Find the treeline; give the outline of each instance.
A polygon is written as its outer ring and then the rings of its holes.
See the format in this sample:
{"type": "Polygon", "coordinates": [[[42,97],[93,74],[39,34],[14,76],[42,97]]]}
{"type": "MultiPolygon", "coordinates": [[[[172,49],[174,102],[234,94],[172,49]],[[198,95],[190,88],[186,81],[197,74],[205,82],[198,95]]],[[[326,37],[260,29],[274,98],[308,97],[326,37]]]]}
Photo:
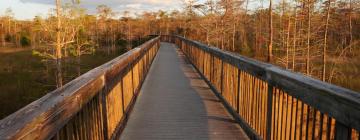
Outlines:
{"type": "Polygon", "coordinates": [[[5,15],[0,18],[0,46],[23,47],[30,47],[40,51],[36,53],[50,59],[58,59],[55,52],[58,46],[61,50],[60,58],[65,58],[69,56],[81,56],[79,55],[90,53],[96,48],[116,49],[116,47],[123,47],[119,49],[131,49],[132,46],[137,45],[141,42],[143,42],[150,33],[146,30],[143,29],[145,25],[139,19],[131,17],[128,12],[120,13],[113,12],[111,8],[105,5],[99,5],[97,8],[97,14],[93,15],[87,14],[86,9],[81,8],[78,4],[73,3],[69,4],[63,4],[58,15],[55,8],[53,12],[48,13],[48,17],[44,18],[39,16],[34,17],[34,19],[30,21],[26,21],[16,20],[10,8],[7,9],[5,15]],[[120,14],[123,15],[120,19],[114,19],[113,17],[120,14]],[[60,25],[58,28],[58,21],[60,25]]]}
{"type": "MultiPolygon", "coordinates": [[[[163,20],[176,27],[171,32],[220,48],[224,50],[231,51],[267,62],[273,63],[282,67],[314,77],[324,81],[333,83],[359,91],[360,85],[358,84],[360,63],[360,57],[357,55],[360,51],[359,47],[360,43],[360,2],[352,0],[300,0],[260,1],[238,0],[208,0],[205,2],[200,2],[196,0],[188,0],[184,6],[184,11],[180,14],[168,13],[169,17],[163,20]],[[260,5],[255,8],[254,5],[260,5]]],[[[167,29],[162,29],[163,33],[167,29]]]]}
{"type": "Polygon", "coordinates": [[[86,10],[80,7],[78,2],[61,5],[59,0],[57,0],[57,8],[49,14],[48,18],[35,17],[33,21],[20,21],[13,19],[12,10],[8,10],[0,20],[1,26],[1,41],[3,46],[9,44],[38,47],[47,44],[48,53],[46,55],[54,59],[69,56],[67,49],[72,51],[76,55],[89,52],[93,46],[114,48],[125,45],[130,50],[131,42],[139,40],[145,36],[153,34],[176,34],[214,46],[224,50],[230,51],[279,65],[285,68],[330,82],[336,83],[352,89],[360,89],[360,85],[349,85],[350,79],[355,78],[352,83],[356,82],[360,65],[359,57],[360,33],[360,2],[353,0],[285,0],[275,1],[271,0],[265,1],[235,0],[208,0],[204,1],[190,0],[185,0],[181,10],[134,13],[127,12],[117,13],[105,5],[98,6],[96,15],[89,15],[86,10]],[[61,53],[56,56],[56,52],[61,53]]]}

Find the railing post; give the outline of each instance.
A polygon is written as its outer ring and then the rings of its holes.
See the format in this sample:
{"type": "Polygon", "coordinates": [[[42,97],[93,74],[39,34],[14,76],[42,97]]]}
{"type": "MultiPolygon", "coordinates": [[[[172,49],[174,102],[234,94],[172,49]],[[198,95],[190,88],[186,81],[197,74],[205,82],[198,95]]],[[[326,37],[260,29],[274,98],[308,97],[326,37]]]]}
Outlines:
{"type": "Polygon", "coordinates": [[[338,121],[336,121],[335,126],[335,140],[346,140],[351,138],[351,128],[338,121]]]}
{"type": "Polygon", "coordinates": [[[222,96],[223,92],[223,73],[224,69],[223,71],[224,67],[223,60],[221,60],[221,76],[220,81],[221,79],[220,84],[220,93],[222,96]]]}
{"type": "Polygon", "coordinates": [[[130,65],[131,69],[131,83],[132,81],[131,85],[132,83],[132,88],[133,96],[135,96],[136,89],[135,88],[134,78],[134,74],[133,70],[135,67],[135,65],[130,65]]]}
{"type": "Polygon", "coordinates": [[[210,56],[210,73],[209,80],[211,84],[213,81],[213,73],[214,63],[213,65],[214,61],[214,57],[215,56],[211,55],[211,53],[209,54],[210,56]]]}
{"type": "Polygon", "coordinates": [[[237,95],[237,99],[236,100],[237,102],[236,105],[237,103],[236,110],[238,114],[240,111],[239,103],[240,105],[239,101],[240,103],[240,86],[241,82],[240,84],[241,78],[241,70],[239,69],[237,69],[238,76],[237,77],[238,82],[237,84],[238,90],[237,95]]]}
{"type": "Polygon", "coordinates": [[[121,89],[121,94],[122,106],[123,116],[127,115],[126,114],[125,109],[124,96],[124,87],[123,89],[124,85],[123,87],[124,83],[123,84],[124,79],[123,81],[124,75],[121,80],[121,85],[120,83],[121,89]]]}
{"type": "Polygon", "coordinates": [[[268,85],[268,91],[267,95],[268,93],[267,104],[267,108],[266,123],[266,140],[271,140],[271,134],[272,128],[271,130],[272,118],[272,106],[273,98],[272,100],[273,94],[273,87],[269,82],[268,85]]]}
{"type": "Polygon", "coordinates": [[[202,72],[205,77],[205,61],[206,55],[204,50],[200,51],[202,52],[201,55],[202,53],[201,57],[202,55],[201,59],[202,57],[202,72]]]}

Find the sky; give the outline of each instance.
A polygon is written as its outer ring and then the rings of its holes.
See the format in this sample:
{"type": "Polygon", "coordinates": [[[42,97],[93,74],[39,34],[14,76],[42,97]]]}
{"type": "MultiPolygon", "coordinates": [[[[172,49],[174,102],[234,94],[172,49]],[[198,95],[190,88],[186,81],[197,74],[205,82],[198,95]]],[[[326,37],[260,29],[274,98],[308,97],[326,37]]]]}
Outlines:
{"type": "MultiPolygon", "coordinates": [[[[96,14],[96,6],[103,4],[108,6],[112,8],[114,12],[118,13],[118,17],[124,11],[130,11],[134,16],[134,13],[140,13],[144,11],[155,11],[162,10],[166,11],[171,10],[182,10],[183,0],[81,0],[81,7],[87,9],[88,14],[96,14]]],[[[25,20],[32,20],[35,16],[39,16],[46,17],[50,10],[55,9],[55,0],[0,0],[0,16],[4,16],[6,9],[11,8],[13,12],[16,19],[25,20]]],[[[249,7],[257,7],[260,5],[258,1],[262,0],[250,0],[249,7]]],[[[62,4],[69,3],[72,1],[70,0],[61,0],[62,4]]],[[[203,3],[207,0],[198,0],[198,3],[203,3]]]]}
{"type": "MultiPolygon", "coordinates": [[[[81,0],[81,7],[86,8],[88,13],[92,14],[96,13],[96,7],[102,4],[106,5],[112,8],[116,12],[121,13],[126,10],[134,13],[134,11],[139,13],[143,11],[151,11],[166,10],[181,9],[182,0],[81,0]]],[[[33,17],[38,15],[41,16],[46,16],[50,10],[55,8],[55,0],[0,0],[0,16],[4,15],[7,8],[11,8],[14,14],[15,18],[25,20],[33,19],[33,17]]],[[[62,0],[62,3],[69,3],[71,0],[62,0]]]]}

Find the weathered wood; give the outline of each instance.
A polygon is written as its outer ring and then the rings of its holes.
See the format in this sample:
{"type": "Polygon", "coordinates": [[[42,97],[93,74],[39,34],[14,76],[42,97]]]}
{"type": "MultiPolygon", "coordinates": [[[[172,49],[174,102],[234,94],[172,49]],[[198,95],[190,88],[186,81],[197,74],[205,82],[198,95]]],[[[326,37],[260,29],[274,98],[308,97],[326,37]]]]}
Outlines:
{"type": "Polygon", "coordinates": [[[345,125],[340,122],[336,122],[335,129],[336,130],[335,135],[335,140],[343,140],[350,139],[351,137],[351,128],[345,125]]]}
{"type": "MultiPolygon", "coordinates": [[[[108,133],[109,128],[108,123],[109,120],[108,115],[107,101],[106,94],[104,91],[100,91],[100,96],[99,96],[101,103],[100,102],[102,110],[101,114],[104,119],[102,121],[103,127],[104,125],[103,129],[104,139],[108,139],[109,138],[108,133]]],[[[107,90],[107,88],[105,85],[104,90],[107,90]]]]}
{"type": "Polygon", "coordinates": [[[271,135],[272,129],[271,131],[272,123],[272,118],[271,120],[273,112],[272,108],[273,100],[273,87],[272,85],[268,85],[268,90],[267,95],[268,93],[267,97],[268,95],[267,102],[267,112],[266,117],[267,115],[266,124],[266,138],[264,139],[268,140],[271,140],[271,135]]]}
{"type": "MultiPolygon", "coordinates": [[[[264,129],[260,121],[259,107],[265,97],[267,101],[267,113],[266,122],[273,121],[270,124],[266,123],[266,138],[269,139],[306,138],[325,137],[330,139],[336,137],[335,130],[333,122],[338,122],[349,128],[355,129],[354,132],[360,130],[360,93],[314,79],[301,74],[292,72],[270,64],[265,63],[229,52],[223,51],[217,48],[205,45],[196,41],[189,40],[180,36],[166,36],[172,37],[176,44],[178,44],[184,52],[186,56],[190,59],[194,66],[198,68],[200,73],[204,71],[200,62],[204,62],[202,55],[198,54],[208,53],[213,60],[211,67],[210,78],[207,80],[211,87],[219,93],[223,93],[224,101],[232,107],[234,93],[229,93],[233,87],[228,87],[236,77],[231,74],[227,65],[223,71],[223,63],[230,64],[240,70],[240,80],[239,98],[237,99],[239,103],[238,107],[232,108],[234,110],[239,110],[238,115],[254,130],[262,136],[264,129]],[[262,93],[265,87],[259,86],[259,79],[269,84],[269,90],[274,89],[274,95],[262,96],[257,93],[262,93]],[[324,120],[323,115],[327,116],[324,120]],[[272,104],[269,104],[271,98],[272,104]],[[286,123],[291,122],[291,125],[286,123]]],[[[206,74],[202,73],[205,79],[206,74]]]]}
{"type": "Polygon", "coordinates": [[[155,139],[197,139],[201,140],[212,139],[246,139],[246,137],[234,120],[227,112],[219,100],[208,87],[197,72],[189,64],[184,58],[180,51],[177,53],[173,45],[167,43],[163,43],[158,55],[154,62],[154,64],[149,72],[149,76],[146,81],[133,111],[130,115],[128,123],[120,139],[148,140],[155,139]]]}

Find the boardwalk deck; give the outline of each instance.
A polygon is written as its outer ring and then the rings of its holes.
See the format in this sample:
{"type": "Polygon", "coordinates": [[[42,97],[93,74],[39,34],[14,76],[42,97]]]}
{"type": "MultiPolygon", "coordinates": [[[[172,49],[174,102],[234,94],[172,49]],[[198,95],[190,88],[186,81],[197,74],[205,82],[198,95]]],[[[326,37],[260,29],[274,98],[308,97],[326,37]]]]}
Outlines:
{"type": "Polygon", "coordinates": [[[0,139],[44,139],[62,140],[83,139],[83,140],[96,139],[103,140],[118,139],[119,132],[123,132],[120,138],[133,140],[144,139],[249,139],[289,139],[293,138],[302,139],[344,139],[360,140],[360,93],[346,89],[265,63],[229,52],[178,36],[163,36],[158,36],[114,59],[90,71],[14,113],[0,121],[0,139]],[[160,41],[168,41],[180,45],[182,51],[178,51],[172,44],[162,43],[160,51],[160,41]],[[182,52],[186,54],[191,62],[201,73],[197,73],[184,57],[182,52]],[[147,78],[140,93],[138,92],[147,74],[147,78]],[[213,92],[220,93],[221,102],[213,92]],[[235,118],[234,120],[228,112],[227,108],[235,118]],[[205,81],[211,86],[211,91],[205,81]]]}
{"type": "Polygon", "coordinates": [[[205,82],[190,64],[184,58],[183,54],[176,49],[174,45],[167,43],[161,43],[161,47],[154,61],[147,78],[145,81],[140,94],[131,113],[127,124],[120,138],[121,140],[162,139],[224,139],[228,140],[233,139],[249,139],[243,131],[230,115],[217,97],[213,93],[205,82]]]}

